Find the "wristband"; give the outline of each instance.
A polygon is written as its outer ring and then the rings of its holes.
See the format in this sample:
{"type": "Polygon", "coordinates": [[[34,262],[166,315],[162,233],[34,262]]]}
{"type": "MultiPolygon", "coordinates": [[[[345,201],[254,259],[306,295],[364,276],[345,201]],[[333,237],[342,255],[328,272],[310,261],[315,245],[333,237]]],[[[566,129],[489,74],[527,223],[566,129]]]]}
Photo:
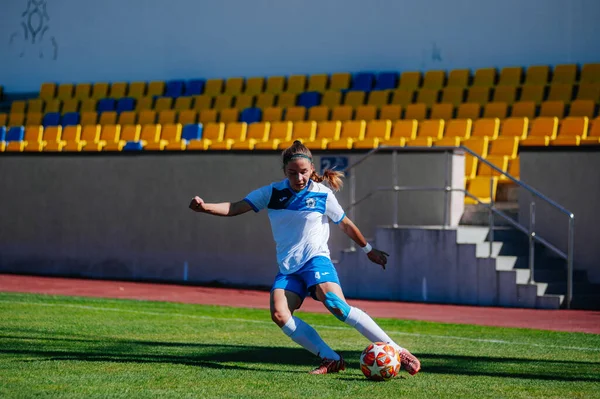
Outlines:
{"type": "Polygon", "coordinates": [[[365,253],[369,253],[373,249],[371,245],[367,242],[366,246],[362,247],[362,249],[365,253]]]}

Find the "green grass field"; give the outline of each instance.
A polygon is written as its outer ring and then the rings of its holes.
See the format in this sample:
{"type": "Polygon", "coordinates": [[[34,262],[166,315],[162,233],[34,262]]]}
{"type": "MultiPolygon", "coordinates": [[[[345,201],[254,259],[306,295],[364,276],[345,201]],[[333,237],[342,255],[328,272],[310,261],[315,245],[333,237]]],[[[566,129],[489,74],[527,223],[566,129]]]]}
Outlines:
{"type": "Polygon", "coordinates": [[[288,339],[270,320],[268,311],[247,309],[156,302],[78,298],[37,295],[0,293],[0,398],[185,398],[394,398],[398,397],[423,398],[455,397],[459,398],[506,397],[531,398],[559,398],[600,397],[600,335],[568,333],[383,319],[377,319],[391,337],[417,355],[422,360],[422,372],[413,378],[402,370],[402,377],[388,382],[377,383],[365,380],[358,367],[359,354],[368,342],[354,330],[327,314],[297,313],[300,317],[313,325],[333,348],[342,352],[349,363],[349,368],[344,373],[313,377],[306,372],[318,364],[318,360],[288,339]]]}

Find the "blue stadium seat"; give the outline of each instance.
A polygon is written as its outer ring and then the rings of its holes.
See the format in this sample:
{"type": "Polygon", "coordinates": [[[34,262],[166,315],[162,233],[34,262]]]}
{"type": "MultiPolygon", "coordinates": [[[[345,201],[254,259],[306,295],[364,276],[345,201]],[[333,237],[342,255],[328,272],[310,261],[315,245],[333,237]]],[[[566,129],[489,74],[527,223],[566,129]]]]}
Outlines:
{"type": "Polygon", "coordinates": [[[74,126],[79,124],[80,118],[80,114],[77,112],[70,112],[72,113],[67,113],[63,115],[62,120],[62,126],[74,126]]]}
{"type": "Polygon", "coordinates": [[[50,126],[59,126],[60,124],[60,117],[61,117],[60,113],[56,112],[51,112],[45,114],[42,121],[42,125],[45,127],[50,126]]]}
{"type": "Polygon", "coordinates": [[[131,97],[126,97],[118,100],[116,109],[117,113],[119,113],[127,111],[133,111],[135,108],[135,99],[131,97]]]}
{"type": "Polygon", "coordinates": [[[240,118],[240,122],[245,122],[249,124],[252,123],[260,122],[262,119],[262,110],[259,108],[245,108],[241,113],[240,118]]]}
{"type": "Polygon", "coordinates": [[[111,98],[103,98],[98,101],[97,108],[97,112],[100,113],[110,111],[115,111],[116,103],[115,99],[111,98]]]}
{"type": "Polygon", "coordinates": [[[143,150],[143,146],[142,142],[138,141],[130,141],[126,143],[122,150],[125,151],[139,151],[143,150]]]}
{"type": "Polygon", "coordinates": [[[321,94],[318,92],[303,92],[305,93],[301,93],[298,97],[297,104],[298,106],[302,106],[308,109],[309,108],[320,105],[321,101],[321,94]]]}
{"type": "Polygon", "coordinates": [[[203,126],[202,124],[188,124],[183,127],[182,134],[182,140],[188,140],[186,141],[194,140],[198,140],[202,138],[203,126]]]}
{"type": "Polygon", "coordinates": [[[4,126],[0,126],[0,141],[5,141],[6,135],[6,127],[4,126]]]}
{"type": "Polygon", "coordinates": [[[205,80],[199,79],[195,79],[197,80],[189,80],[185,85],[185,96],[199,95],[203,93],[204,92],[205,80]]]}
{"type": "Polygon", "coordinates": [[[375,76],[373,73],[369,73],[365,72],[366,73],[360,73],[356,74],[353,80],[351,90],[358,91],[368,91],[372,90],[375,80],[375,76]]]}
{"type": "Polygon", "coordinates": [[[379,90],[396,89],[398,82],[398,73],[394,72],[382,72],[377,75],[376,85],[375,86],[375,90],[379,90]]]}
{"type": "Polygon", "coordinates": [[[16,141],[23,141],[24,139],[24,127],[22,126],[12,126],[8,131],[6,135],[5,141],[7,142],[16,141]]]}
{"type": "Polygon", "coordinates": [[[168,81],[166,87],[165,97],[171,97],[176,98],[182,95],[184,87],[185,82],[182,80],[174,80],[172,81],[168,81]]]}

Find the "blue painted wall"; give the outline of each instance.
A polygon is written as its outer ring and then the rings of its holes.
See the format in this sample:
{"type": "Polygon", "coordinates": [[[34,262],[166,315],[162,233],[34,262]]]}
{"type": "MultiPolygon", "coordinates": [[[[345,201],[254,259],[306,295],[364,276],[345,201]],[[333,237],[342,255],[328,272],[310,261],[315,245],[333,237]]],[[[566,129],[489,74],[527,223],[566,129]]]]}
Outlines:
{"type": "Polygon", "coordinates": [[[0,82],[7,91],[36,91],[42,81],[75,82],[242,76],[345,71],[475,68],[492,66],[600,62],[600,0],[371,0],[255,0],[251,1],[165,0],[2,0],[0,11],[0,82]]]}

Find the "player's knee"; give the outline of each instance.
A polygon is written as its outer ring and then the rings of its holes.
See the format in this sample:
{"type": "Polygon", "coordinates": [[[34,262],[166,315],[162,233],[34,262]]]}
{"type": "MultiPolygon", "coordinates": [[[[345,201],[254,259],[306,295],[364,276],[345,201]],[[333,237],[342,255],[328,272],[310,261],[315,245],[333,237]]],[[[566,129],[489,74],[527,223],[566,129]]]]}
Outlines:
{"type": "Polygon", "coordinates": [[[289,310],[285,311],[273,310],[271,313],[271,317],[272,321],[280,327],[283,327],[287,322],[291,316],[291,314],[289,310]]]}
{"type": "Polygon", "coordinates": [[[324,304],[329,311],[337,318],[342,321],[346,320],[350,311],[350,306],[342,299],[333,292],[326,292],[325,297],[324,304]]]}

